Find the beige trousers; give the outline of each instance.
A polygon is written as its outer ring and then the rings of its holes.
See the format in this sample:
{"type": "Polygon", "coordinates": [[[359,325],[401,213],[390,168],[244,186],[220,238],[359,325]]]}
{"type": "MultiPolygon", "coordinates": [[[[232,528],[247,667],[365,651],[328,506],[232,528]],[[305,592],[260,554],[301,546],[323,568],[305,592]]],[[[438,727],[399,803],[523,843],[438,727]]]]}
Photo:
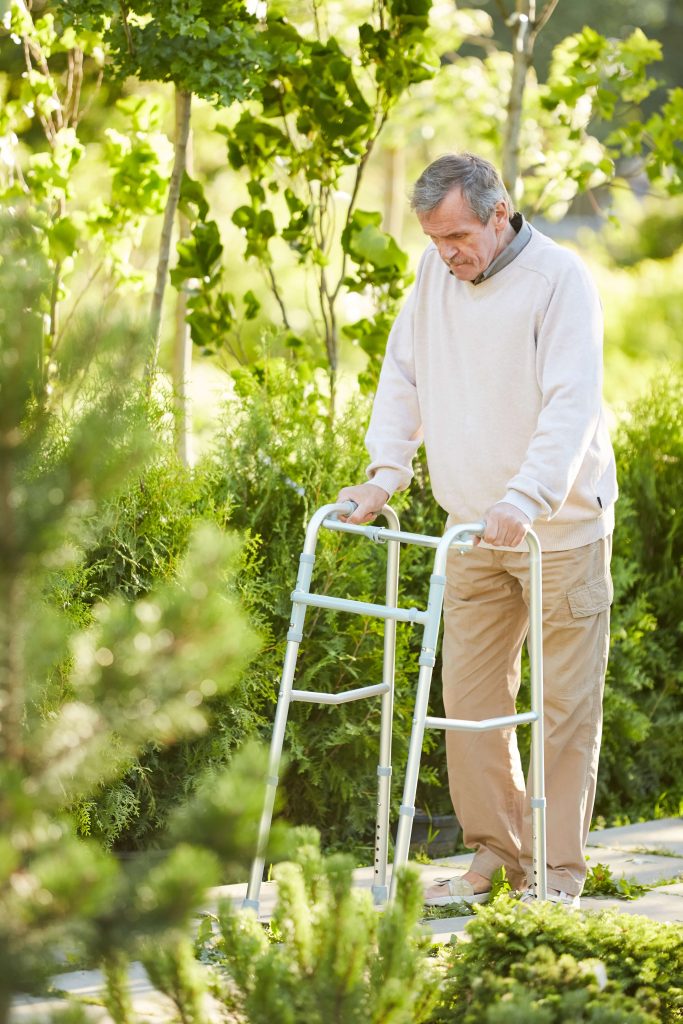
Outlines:
{"type": "MultiPolygon", "coordinates": [[[[611,537],[573,550],[543,553],[543,619],[548,886],[577,896],[587,875],[584,853],[594,800],[602,722],[602,698],[609,643],[609,609],[613,595],[610,575],[611,537]]],[[[520,682],[520,656],[528,624],[528,554],[478,548],[468,555],[450,552],[444,606],[443,691],[446,716],[476,720],[513,713],[520,682]]],[[[472,869],[487,877],[503,864],[513,888],[522,888],[531,877],[531,813],[514,728],[476,734],[447,732],[446,745],[450,793],[466,845],[475,850],[472,869]]]]}

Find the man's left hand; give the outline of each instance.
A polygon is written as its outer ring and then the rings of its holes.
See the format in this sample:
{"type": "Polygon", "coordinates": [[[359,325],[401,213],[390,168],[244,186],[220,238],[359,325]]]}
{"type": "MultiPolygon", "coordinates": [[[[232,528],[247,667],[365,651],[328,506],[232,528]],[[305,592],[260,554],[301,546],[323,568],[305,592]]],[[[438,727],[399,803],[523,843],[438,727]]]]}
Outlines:
{"type": "Polygon", "coordinates": [[[492,546],[517,547],[524,539],[531,526],[528,516],[514,505],[504,502],[498,502],[487,511],[485,519],[485,529],[481,539],[492,546]]]}

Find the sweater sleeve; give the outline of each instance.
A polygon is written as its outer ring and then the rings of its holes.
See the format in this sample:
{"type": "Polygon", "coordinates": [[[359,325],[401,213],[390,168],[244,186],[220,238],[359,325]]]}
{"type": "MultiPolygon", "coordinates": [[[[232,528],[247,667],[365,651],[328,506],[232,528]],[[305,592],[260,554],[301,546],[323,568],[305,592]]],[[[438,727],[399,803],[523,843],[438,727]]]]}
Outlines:
{"type": "Polygon", "coordinates": [[[517,507],[533,520],[550,520],[562,507],[578,474],[599,422],[602,403],[602,351],[603,331],[601,306],[595,287],[581,261],[572,255],[569,262],[557,276],[537,337],[537,376],[541,394],[541,411],[523,463],[519,471],[508,483],[503,500],[517,507]]]}
{"type": "Polygon", "coordinates": [[[414,311],[422,264],[421,260],[416,282],[406,302],[399,313],[390,333],[365,442],[371,459],[367,474],[372,483],[385,489],[390,494],[407,488],[413,476],[412,460],[422,440],[422,421],[417,394],[413,348],[414,340],[414,311]]]}

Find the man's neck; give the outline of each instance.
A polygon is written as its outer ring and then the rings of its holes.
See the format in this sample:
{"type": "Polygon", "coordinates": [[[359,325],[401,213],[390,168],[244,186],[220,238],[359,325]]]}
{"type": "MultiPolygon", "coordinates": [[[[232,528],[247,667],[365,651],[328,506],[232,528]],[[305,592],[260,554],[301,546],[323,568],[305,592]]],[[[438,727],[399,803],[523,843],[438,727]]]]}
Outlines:
{"type": "Polygon", "coordinates": [[[515,237],[516,233],[515,229],[509,221],[502,234],[497,248],[491,261],[492,262],[499,256],[515,237]]]}

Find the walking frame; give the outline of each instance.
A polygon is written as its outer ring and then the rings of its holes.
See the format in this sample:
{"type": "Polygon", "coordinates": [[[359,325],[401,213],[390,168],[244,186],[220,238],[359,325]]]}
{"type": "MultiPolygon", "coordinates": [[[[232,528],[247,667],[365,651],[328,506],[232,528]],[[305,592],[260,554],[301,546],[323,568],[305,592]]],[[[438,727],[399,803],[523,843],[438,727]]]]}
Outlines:
{"type": "Polygon", "coordinates": [[[295,588],[292,594],[292,612],[270,750],[267,782],[256,853],[243,906],[258,912],[260,891],[277,787],[278,775],[289,708],[294,700],[331,706],[381,695],[381,712],[373,890],[374,904],[381,905],[395,897],[398,869],[407,862],[415,807],[415,799],[425,728],[478,732],[525,724],[531,725],[531,759],[530,774],[532,833],[533,888],[538,899],[547,899],[546,838],[546,811],[543,756],[542,581],[540,544],[532,530],[525,535],[530,557],[530,595],[528,644],[531,674],[531,711],[476,721],[432,717],[427,714],[430,688],[438,641],[446,579],[445,572],[448,553],[452,548],[464,555],[473,550],[475,537],[483,534],[483,522],[454,524],[440,537],[401,532],[396,512],[387,504],[381,512],[389,528],[340,522],[337,515],[351,515],[357,506],[354,501],[324,505],[313,514],[308,525],[295,588]],[[324,693],[292,688],[307,606],[382,618],[385,622],[382,682],[338,693],[324,693]],[[320,528],[362,536],[374,542],[387,545],[386,603],[382,605],[312,593],[310,587],[320,528]],[[396,839],[390,889],[387,884],[391,774],[391,751],[395,658],[396,621],[419,623],[424,627],[413,721],[396,839]],[[426,611],[398,606],[399,553],[401,543],[436,549],[426,611]]]}

